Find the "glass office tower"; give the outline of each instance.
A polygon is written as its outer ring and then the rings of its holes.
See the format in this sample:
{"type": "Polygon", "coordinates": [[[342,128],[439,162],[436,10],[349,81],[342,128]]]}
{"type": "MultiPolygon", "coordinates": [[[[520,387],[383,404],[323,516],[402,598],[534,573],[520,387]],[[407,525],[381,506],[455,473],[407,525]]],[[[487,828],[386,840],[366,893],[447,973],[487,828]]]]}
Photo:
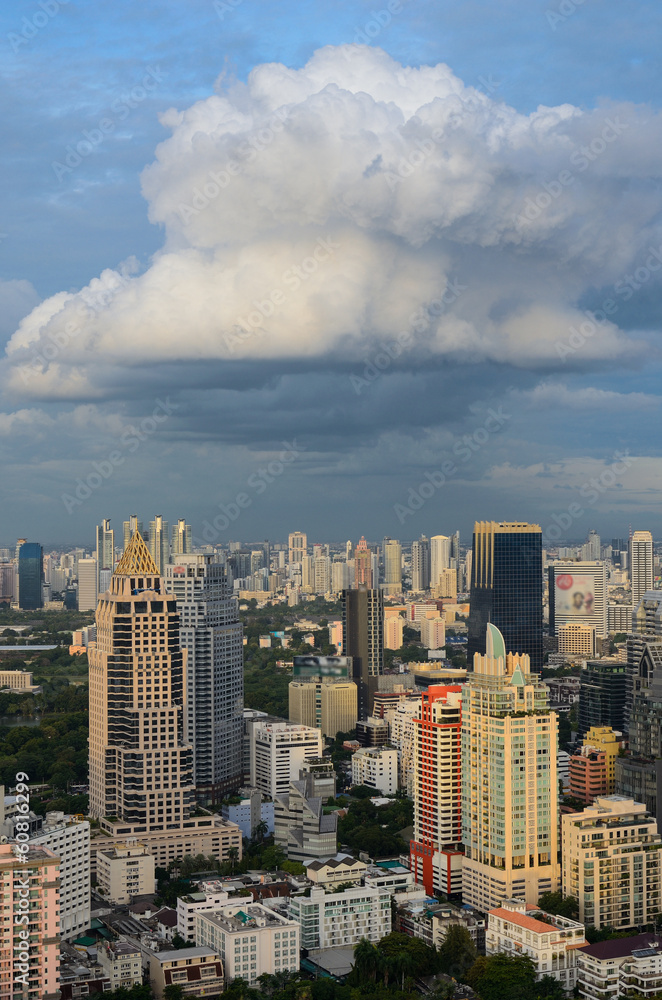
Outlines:
{"type": "Polygon", "coordinates": [[[26,610],[34,610],[43,607],[42,591],[43,571],[43,551],[41,545],[37,543],[22,542],[18,554],[19,604],[20,608],[26,610]]]}
{"type": "Polygon", "coordinates": [[[494,624],[502,634],[507,650],[529,655],[531,670],[541,670],[543,657],[542,642],[543,625],[542,594],[542,531],[539,525],[516,522],[476,522],[474,527],[470,606],[468,629],[468,668],[472,669],[475,652],[484,655],[488,623],[494,624]]]}

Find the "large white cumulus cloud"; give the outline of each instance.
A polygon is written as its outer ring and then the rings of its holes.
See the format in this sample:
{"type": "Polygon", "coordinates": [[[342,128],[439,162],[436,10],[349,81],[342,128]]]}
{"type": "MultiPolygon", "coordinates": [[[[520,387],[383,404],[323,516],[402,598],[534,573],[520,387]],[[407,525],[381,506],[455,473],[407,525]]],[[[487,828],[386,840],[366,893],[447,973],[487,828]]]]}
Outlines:
{"type": "MultiPolygon", "coordinates": [[[[162,118],[172,135],[157,148],[155,162],[143,172],[143,189],[152,222],[164,226],[164,247],[142,275],[131,262],[122,271],[105,273],[76,295],[62,293],[41,304],[25,319],[8,344],[5,383],[22,395],[75,400],[111,396],[124,368],[164,362],[277,360],[283,369],[290,361],[353,362],[406,329],[411,335],[410,364],[424,364],[431,356],[463,363],[496,362],[543,370],[560,365],[559,346],[582,321],[586,296],[615,284],[662,242],[659,225],[662,124],[659,115],[629,105],[586,111],[567,105],[524,115],[498,101],[498,86],[488,95],[466,86],[445,66],[405,68],[377,49],[348,45],[321,49],[300,71],[277,64],[258,66],[244,84],[218,82],[218,93],[184,111],[170,110],[162,118]]],[[[599,332],[565,357],[567,366],[609,362],[637,352],[637,337],[621,332],[624,300],[614,293],[614,306],[599,332]]]]}

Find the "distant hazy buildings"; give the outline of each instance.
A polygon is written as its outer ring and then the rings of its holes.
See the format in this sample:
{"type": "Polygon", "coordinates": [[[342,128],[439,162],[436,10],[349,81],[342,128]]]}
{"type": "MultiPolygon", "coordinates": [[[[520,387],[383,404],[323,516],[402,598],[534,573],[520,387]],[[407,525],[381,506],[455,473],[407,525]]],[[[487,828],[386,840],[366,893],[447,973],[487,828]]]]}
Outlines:
{"type": "Polygon", "coordinates": [[[305,555],[307,555],[307,534],[300,532],[294,532],[289,535],[288,542],[288,554],[290,563],[300,563],[305,555]]]}
{"type": "Polygon", "coordinates": [[[542,667],[543,610],[542,605],[542,531],[539,526],[520,522],[475,522],[473,538],[473,552],[467,657],[470,670],[475,652],[484,654],[487,625],[491,622],[503,634],[506,650],[529,655],[531,669],[538,670],[542,667]]]}
{"type": "Polygon", "coordinates": [[[164,574],[166,566],[169,560],[170,549],[169,526],[167,521],[165,521],[161,515],[157,515],[150,523],[149,530],[149,551],[160,574],[164,574]]]}
{"type": "Polygon", "coordinates": [[[412,588],[414,592],[423,592],[430,588],[430,543],[427,537],[421,536],[419,540],[413,542],[411,552],[412,588]]]}
{"type": "Polygon", "coordinates": [[[107,588],[101,583],[109,581],[109,575],[101,577],[104,571],[111,574],[114,567],[115,549],[114,530],[110,528],[110,519],[104,519],[101,524],[96,526],[96,549],[97,571],[98,575],[97,584],[97,592],[101,593],[107,588]]]}
{"type": "Polygon", "coordinates": [[[96,610],[98,595],[98,564],[96,558],[83,558],[78,560],[78,611],[92,611],[96,610]]]}
{"type": "Polygon", "coordinates": [[[192,552],[192,532],[190,524],[186,524],[185,519],[180,518],[175,525],[172,526],[171,547],[171,556],[173,560],[177,557],[183,554],[187,554],[192,552]]]}

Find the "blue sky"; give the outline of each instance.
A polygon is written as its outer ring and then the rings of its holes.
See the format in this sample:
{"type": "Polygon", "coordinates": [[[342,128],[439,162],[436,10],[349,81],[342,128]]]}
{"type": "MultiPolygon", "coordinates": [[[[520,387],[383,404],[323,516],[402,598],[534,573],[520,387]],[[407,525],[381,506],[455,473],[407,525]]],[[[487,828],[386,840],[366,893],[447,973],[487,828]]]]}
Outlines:
{"type": "Polygon", "coordinates": [[[252,501],[218,538],[284,537],[295,525],[318,537],[414,536],[459,528],[466,535],[474,518],[526,518],[555,524],[589,478],[606,472],[614,462],[615,448],[637,458],[567,530],[579,539],[592,527],[621,536],[630,523],[659,533],[659,279],[645,261],[661,245],[659,40],[662,10],[652,2],[117,3],[43,1],[2,7],[5,202],[0,222],[2,341],[0,447],[5,471],[0,489],[0,543],[11,544],[18,534],[46,542],[86,542],[99,519],[134,511],[188,517],[200,534],[242,492],[252,501]],[[264,317],[267,340],[213,352],[231,327],[205,328],[206,292],[242,290],[247,307],[276,287],[269,261],[283,248],[283,261],[294,265],[324,236],[326,224],[342,248],[330,260],[336,271],[316,274],[279,328],[276,317],[264,317]],[[417,109],[426,125],[443,118],[450,86],[468,111],[451,136],[440,141],[418,175],[389,182],[396,197],[378,205],[370,186],[345,188],[343,157],[325,174],[330,144],[317,147],[316,114],[351,158],[364,140],[378,138],[375,171],[417,128],[409,119],[417,109]],[[279,137],[259,152],[262,175],[241,178],[236,195],[214,199],[190,225],[181,224],[181,201],[200,183],[196,163],[221,170],[231,157],[233,126],[212,96],[218,95],[245,132],[269,121],[275,107],[288,108],[283,147],[279,137]],[[63,294],[77,292],[131,258],[125,284],[54,360],[42,359],[63,294]],[[352,383],[395,336],[389,322],[401,303],[405,315],[426,308],[454,282],[464,287],[372,384],[352,383]],[[569,185],[517,240],[505,222],[568,168],[571,152],[595,140],[609,119],[624,122],[584,172],[575,160],[569,185]],[[416,511],[396,510],[443,461],[457,460],[465,435],[480,437],[491,408],[502,406],[508,416],[416,511]],[[606,334],[603,327],[563,358],[554,346],[606,299],[616,302],[606,334]],[[393,67],[446,65],[459,83],[420,77],[415,108],[393,67]],[[62,500],[118,447],[123,460],[78,505],[62,500]],[[285,441],[298,440],[298,456],[263,489],[245,485],[270,460],[276,469],[285,441]],[[127,428],[149,419],[161,398],[174,404],[132,453],[122,443],[127,428]],[[360,98],[316,110],[315,80],[344,94],[370,92],[370,110],[360,98]],[[176,332],[189,351],[162,347],[158,324],[166,325],[187,297],[176,332]],[[376,64],[346,44],[371,40],[392,62],[376,64]],[[68,169],[66,157],[78,144],[108,131],[68,169]],[[37,312],[16,341],[18,323],[42,300],[47,318],[37,312]],[[372,281],[370,266],[395,269],[380,288],[372,281]],[[278,62],[301,75],[284,83],[284,72],[259,67],[278,62]],[[639,268],[630,296],[613,288],[639,268]],[[360,291],[347,286],[360,264],[367,266],[360,291]],[[320,209],[338,176],[332,208],[320,209]],[[428,124],[420,109],[437,100],[428,124]],[[159,291],[167,304],[153,321],[159,291]],[[339,47],[321,59],[314,54],[325,46],[339,47]]]}

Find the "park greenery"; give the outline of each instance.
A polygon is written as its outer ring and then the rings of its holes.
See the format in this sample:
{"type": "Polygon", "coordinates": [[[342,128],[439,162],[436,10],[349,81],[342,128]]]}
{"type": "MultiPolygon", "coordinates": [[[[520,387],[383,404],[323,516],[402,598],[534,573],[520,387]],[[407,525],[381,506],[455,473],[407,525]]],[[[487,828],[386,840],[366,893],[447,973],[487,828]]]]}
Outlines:
{"type": "Polygon", "coordinates": [[[387,805],[375,806],[368,796],[374,796],[374,790],[368,790],[363,798],[358,789],[353,789],[360,794],[352,799],[347,814],[338,821],[338,839],[341,846],[346,847],[353,853],[364,851],[374,858],[394,857],[407,850],[407,844],[400,834],[402,830],[411,825],[413,821],[413,802],[404,795],[400,794],[387,805]]]}

